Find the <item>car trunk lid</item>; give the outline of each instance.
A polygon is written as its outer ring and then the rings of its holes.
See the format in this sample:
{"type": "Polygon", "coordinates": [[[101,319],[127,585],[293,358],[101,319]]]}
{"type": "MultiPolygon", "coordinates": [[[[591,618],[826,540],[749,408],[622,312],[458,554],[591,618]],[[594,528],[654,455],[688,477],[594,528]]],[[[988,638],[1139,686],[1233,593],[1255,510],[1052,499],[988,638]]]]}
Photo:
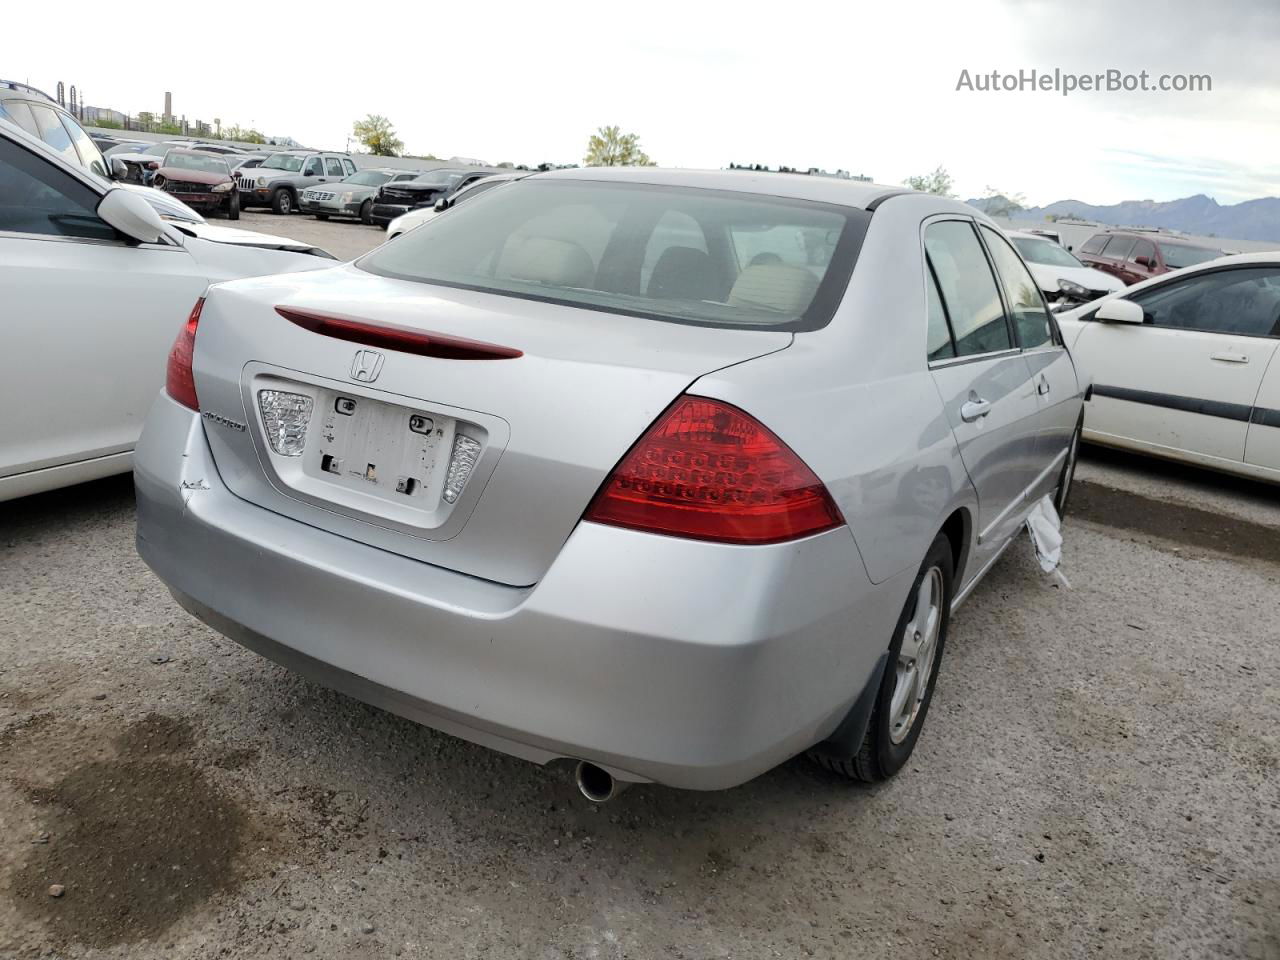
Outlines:
{"type": "Polygon", "coordinates": [[[374,276],[349,265],[303,276],[265,277],[213,289],[203,312],[195,350],[194,375],[207,436],[223,482],[241,498],[312,525],[415,559],[507,584],[526,585],[538,582],[608,473],[655,418],[700,375],[787,347],[792,334],[676,324],[374,276]],[[298,402],[288,397],[306,397],[311,409],[300,447],[288,427],[298,402]],[[424,350],[393,349],[395,335],[408,338],[424,350]],[[317,328],[335,318],[348,324],[317,328]]]}

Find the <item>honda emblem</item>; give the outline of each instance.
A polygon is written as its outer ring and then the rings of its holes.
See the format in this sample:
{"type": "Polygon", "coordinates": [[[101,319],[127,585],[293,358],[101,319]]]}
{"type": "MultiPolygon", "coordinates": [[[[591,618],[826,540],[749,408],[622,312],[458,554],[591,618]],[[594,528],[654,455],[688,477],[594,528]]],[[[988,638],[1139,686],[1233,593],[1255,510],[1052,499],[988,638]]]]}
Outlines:
{"type": "Polygon", "coordinates": [[[380,374],[384,360],[384,355],[376,351],[368,350],[360,350],[355,354],[350,373],[351,378],[357,382],[370,383],[374,382],[380,374]]]}

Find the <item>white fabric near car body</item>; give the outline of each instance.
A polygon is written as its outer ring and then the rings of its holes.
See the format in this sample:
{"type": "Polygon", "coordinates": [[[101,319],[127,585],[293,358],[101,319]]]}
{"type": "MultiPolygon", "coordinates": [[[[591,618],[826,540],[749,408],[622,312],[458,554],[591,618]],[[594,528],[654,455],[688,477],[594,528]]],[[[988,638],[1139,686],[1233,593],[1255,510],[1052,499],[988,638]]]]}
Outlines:
{"type": "Polygon", "coordinates": [[[1027,517],[1026,525],[1039,562],[1042,570],[1047,573],[1055,573],[1060,581],[1069,588],[1070,584],[1059,569],[1062,550],[1061,519],[1057,513],[1050,496],[1046,495],[1036,505],[1027,517]]]}

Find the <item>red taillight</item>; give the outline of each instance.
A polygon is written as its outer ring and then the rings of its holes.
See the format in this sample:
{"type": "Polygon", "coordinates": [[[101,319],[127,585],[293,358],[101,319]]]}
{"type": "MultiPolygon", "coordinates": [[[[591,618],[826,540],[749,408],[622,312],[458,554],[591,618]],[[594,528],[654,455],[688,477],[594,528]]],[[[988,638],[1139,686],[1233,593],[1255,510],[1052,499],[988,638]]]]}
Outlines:
{"type": "Polygon", "coordinates": [[[629,451],[599,491],[585,515],[585,520],[676,536],[738,544],[767,544],[803,537],[841,525],[844,519],[822,482],[798,456],[771,431],[744,412],[722,401],[685,395],[678,399],[629,451]]]}
{"type": "Polygon", "coordinates": [[[204,301],[203,296],[196,303],[173,345],[169,354],[167,366],[166,391],[173,399],[194,410],[199,410],[199,405],[193,377],[192,362],[197,328],[204,301]]]}

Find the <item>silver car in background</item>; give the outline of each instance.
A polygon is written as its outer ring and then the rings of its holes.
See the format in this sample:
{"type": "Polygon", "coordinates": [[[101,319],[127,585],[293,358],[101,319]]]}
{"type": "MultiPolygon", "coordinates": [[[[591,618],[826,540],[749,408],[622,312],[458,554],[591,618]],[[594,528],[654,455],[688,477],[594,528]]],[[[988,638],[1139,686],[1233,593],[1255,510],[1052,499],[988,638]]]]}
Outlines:
{"type": "Polygon", "coordinates": [[[1083,393],[1070,357],[1028,268],[988,219],[960,202],[873,185],[800,175],[599,168],[538,174],[478,197],[352,263],[319,272],[214,285],[184,328],[137,452],[138,550],[187,610],[245,646],[355,696],[450,733],[538,762],[577,760],[579,787],[596,800],[635,780],[709,790],[741,783],[802,751],[847,777],[878,781],[901,769],[921,732],[943,654],[949,618],[1047,495],[1065,507],[1080,429],[1083,393]]]}
{"type": "Polygon", "coordinates": [[[359,219],[362,223],[371,224],[370,213],[375,195],[383,184],[403,180],[414,180],[422,171],[400,170],[385,168],[361,170],[338,182],[310,187],[302,191],[299,201],[301,212],[311,214],[321,221],[333,217],[349,217],[359,219]]]}

